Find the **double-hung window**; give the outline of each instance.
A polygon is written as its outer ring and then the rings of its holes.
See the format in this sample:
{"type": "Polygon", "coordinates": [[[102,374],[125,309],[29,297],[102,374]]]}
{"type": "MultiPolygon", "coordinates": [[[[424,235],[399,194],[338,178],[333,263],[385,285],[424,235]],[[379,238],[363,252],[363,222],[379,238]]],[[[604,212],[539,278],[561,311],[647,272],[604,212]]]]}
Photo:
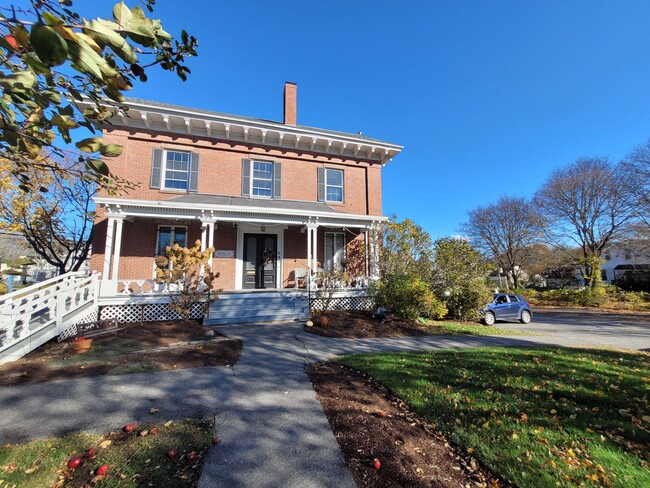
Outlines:
{"type": "Polygon", "coordinates": [[[325,173],[325,187],[326,201],[343,203],[343,170],[329,169],[326,168],[325,173]]]}
{"type": "Polygon", "coordinates": [[[320,201],[336,203],[344,203],[344,171],[340,169],[326,168],[322,167],[318,169],[318,200],[320,201]]]}
{"type": "Polygon", "coordinates": [[[325,232],[324,255],[324,269],[326,272],[339,271],[344,271],[341,263],[345,256],[345,235],[342,233],[325,232]]]}
{"type": "Polygon", "coordinates": [[[258,197],[273,197],[273,190],[274,172],[273,163],[269,162],[256,161],[252,161],[251,195],[258,197]]]}
{"type": "Polygon", "coordinates": [[[199,167],[199,154],[187,151],[183,151],[158,148],[154,148],[151,174],[150,187],[163,190],[196,192],[198,189],[199,167]]]}
{"type": "Polygon", "coordinates": [[[190,152],[185,152],[171,151],[167,150],[165,153],[164,178],[164,189],[185,190],[189,189],[188,188],[190,163],[190,152]]]}
{"type": "Polygon", "coordinates": [[[272,198],[277,199],[281,198],[281,163],[274,161],[265,161],[245,158],[242,162],[242,196],[258,198],[272,198]]]}
{"type": "Polygon", "coordinates": [[[159,226],[158,230],[156,250],[156,255],[166,255],[166,247],[176,244],[182,247],[186,247],[187,243],[187,227],[181,226],[159,226]]]}

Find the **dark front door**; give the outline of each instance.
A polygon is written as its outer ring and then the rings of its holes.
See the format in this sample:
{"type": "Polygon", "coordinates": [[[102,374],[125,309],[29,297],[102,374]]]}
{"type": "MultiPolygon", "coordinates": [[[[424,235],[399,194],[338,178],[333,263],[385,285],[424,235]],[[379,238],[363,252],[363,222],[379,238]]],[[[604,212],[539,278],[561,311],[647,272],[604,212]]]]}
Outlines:
{"type": "Polygon", "coordinates": [[[244,248],[243,289],[253,289],[276,288],[277,242],[277,236],[266,234],[244,234],[244,248]]]}

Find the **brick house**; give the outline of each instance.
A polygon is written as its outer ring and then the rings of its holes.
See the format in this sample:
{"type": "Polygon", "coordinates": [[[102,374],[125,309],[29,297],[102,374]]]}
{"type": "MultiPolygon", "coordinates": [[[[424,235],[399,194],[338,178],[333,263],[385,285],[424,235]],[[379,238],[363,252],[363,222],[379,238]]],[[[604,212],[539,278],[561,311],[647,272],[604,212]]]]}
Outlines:
{"type": "Polygon", "coordinates": [[[216,286],[227,291],[300,289],[316,271],[345,271],[348,285],[360,287],[377,274],[377,228],[386,218],[382,216],[381,168],[402,150],[401,146],[359,135],[297,125],[297,86],[286,82],[284,92],[284,121],[277,122],[183,107],[136,99],[127,99],[128,112],[116,114],[101,128],[106,142],[123,146],[122,156],[110,160],[111,171],[139,186],[120,196],[96,196],[97,212],[95,223],[91,269],[102,273],[101,293],[104,297],[155,293],[154,260],[169,244],[192,245],[198,238],[204,248],[215,247],[212,268],[221,273],[216,286]]]}

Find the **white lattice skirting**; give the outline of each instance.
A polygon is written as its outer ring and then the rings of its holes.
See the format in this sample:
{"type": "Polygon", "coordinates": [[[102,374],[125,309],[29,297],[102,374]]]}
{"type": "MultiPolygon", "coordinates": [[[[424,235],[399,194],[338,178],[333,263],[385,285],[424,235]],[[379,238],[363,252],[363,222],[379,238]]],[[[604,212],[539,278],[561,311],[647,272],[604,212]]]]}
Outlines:
{"type": "Polygon", "coordinates": [[[326,297],[320,296],[322,297],[312,297],[310,300],[310,311],[341,310],[358,310],[362,311],[373,310],[375,305],[374,298],[369,296],[348,296],[326,297]]]}
{"type": "Polygon", "coordinates": [[[59,342],[64,340],[70,337],[77,335],[77,325],[85,323],[94,322],[98,320],[99,310],[96,306],[86,314],[79,319],[72,325],[63,331],[58,337],[59,342]]]}
{"type": "MultiPolygon", "coordinates": [[[[99,316],[99,320],[103,320],[116,319],[120,322],[151,322],[165,320],[178,320],[184,318],[170,308],[168,303],[145,303],[143,304],[115,305],[107,305],[102,307],[99,316]]],[[[204,318],[207,304],[203,303],[196,303],[191,309],[189,319],[200,319],[204,318]]]]}

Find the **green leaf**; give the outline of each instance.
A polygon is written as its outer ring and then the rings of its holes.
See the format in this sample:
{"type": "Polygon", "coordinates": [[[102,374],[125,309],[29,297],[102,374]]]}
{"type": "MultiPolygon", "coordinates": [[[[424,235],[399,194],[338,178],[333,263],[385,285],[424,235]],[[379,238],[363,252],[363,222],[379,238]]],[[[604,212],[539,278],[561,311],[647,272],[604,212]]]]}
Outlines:
{"type": "Polygon", "coordinates": [[[69,46],[69,56],[72,62],[73,68],[80,72],[93,76],[98,79],[102,79],[102,73],[97,64],[96,59],[99,56],[89,47],[84,48],[84,44],[77,44],[71,43],[69,46]]]}
{"type": "Polygon", "coordinates": [[[35,24],[31,30],[31,45],[41,61],[48,67],[61,65],[66,61],[68,53],[68,46],[64,38],[52,27],[42,24],[35,24]]]}
{"type": "Polygon", "coordinates": [[[31,89],[36,83],[36,76],[30,71],[26,71],[22,72],[14,73],[0,78],[0,85],[4,87],[9,92],[14,91],[18,91],[26,89],[31,89]]]}
{"type": "Polygon", "coordinates": [[[104,176],[109,176],[109,169],[107,165],[101,160],[97,159],[87,159],[87,165],[89,169],[104,176]]]}
{"type": "Polygon", "coordinates": [[[125,2],[120,2],[113,7],[113,17],[116,23],[123,25],[131,20],[132,16],[131,10],[123,3],[125,2]]]}
{"type": "Polygon", "coordinates": [[[72,120],[67,116],[63,116],[56,114],[51,117],[52,124],[60,128],[75,128],[79,125],[73,120],[72,120]]]}
{"type": "Polygon", "coordinates": [[[107,157],[119,157],[122,153],[122,146],[115,144],[109,144],[103,145],[100,149],[100,155],[107,157]]]}
{"type": "Polygon", "coordinates": [[[119,33],[114,30],[104,21],[99,21],[91,20],[85,24],[84,31],[100,45],[108,45],[121,59],[130,64],[137,62],[137,56],[134,49],[119,33]]]}
{"type": "Polygon", "coordinates": [[[91,153],[99,151],[103,145],[103,138],[87,138],[79,141],[75,144],[81,151],[91,153]]]}
{"type": "Polygon", "coordinates": [[[41,14],[46,23],[50,26],[59,25],[64,23],[64,21],[60,18],[47,11],[43,11],[41,14]]]}

